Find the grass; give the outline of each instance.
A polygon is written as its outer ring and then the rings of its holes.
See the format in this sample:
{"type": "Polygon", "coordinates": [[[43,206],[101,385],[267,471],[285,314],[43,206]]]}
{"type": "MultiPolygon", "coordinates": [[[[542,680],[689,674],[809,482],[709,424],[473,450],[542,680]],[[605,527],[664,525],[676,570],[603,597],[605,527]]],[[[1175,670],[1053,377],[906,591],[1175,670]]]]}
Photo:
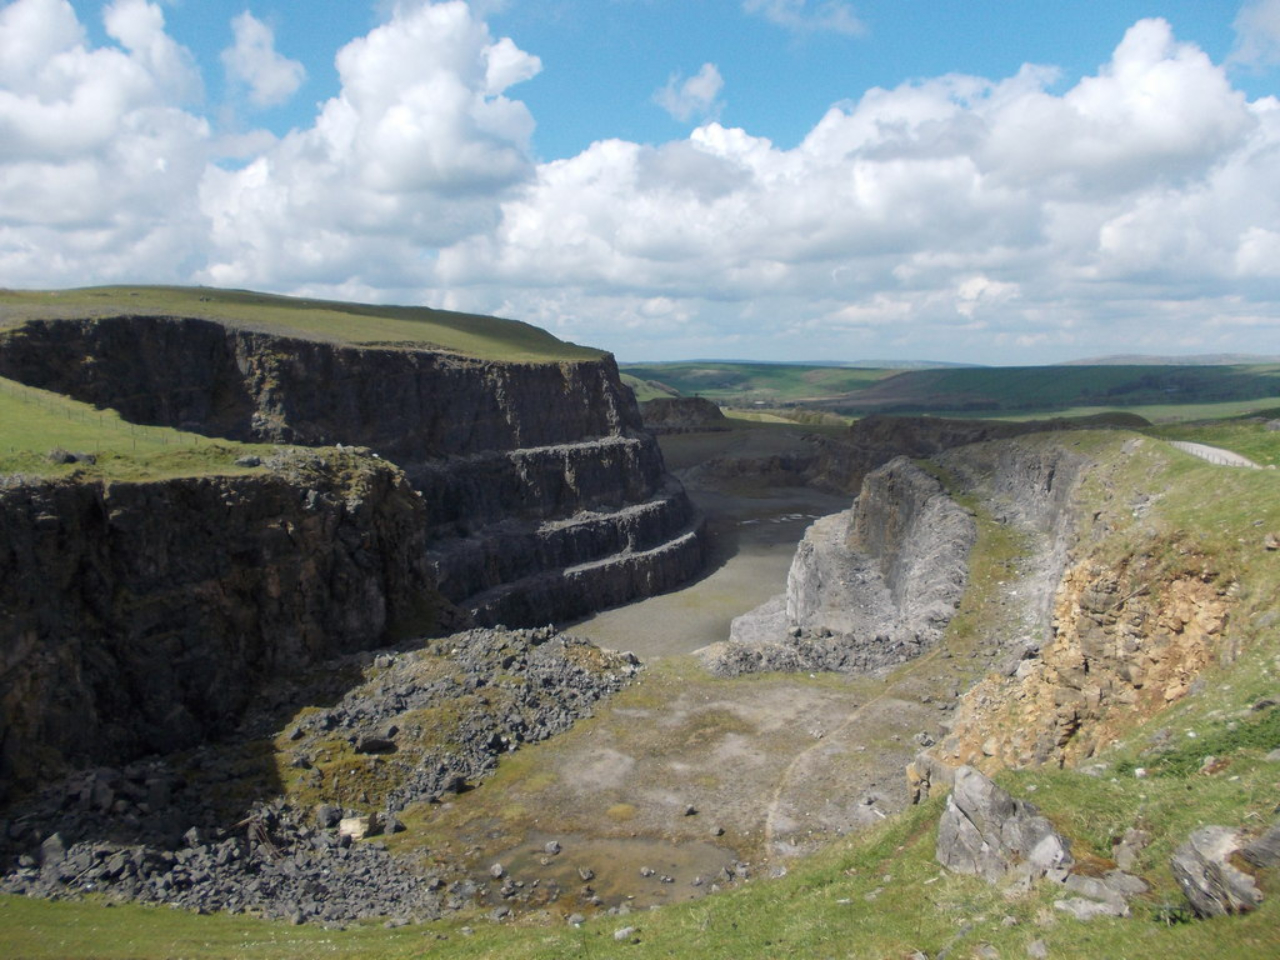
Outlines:
{"type": "Polygon", "coordinates": [[[419,307],[366,305],[209,288],[150,286],[116,286],[57,291],[0,291],[0,329],[32,319],[90,318],[122,315],[149,316],[175,316],[211,319],[248,329],[354,345],[429,348],[485,359],[531,362],[594,360],[604,355],[601,351],[561,341],[546,331],[519,321],[419,307]]]}
{"type": "Polygon", "coordinates": [[[1234,401],[1255,401],[1280,395],[1280,363],[1230,366],[1076,366],[965,368],[902,372],[881,381],[835,405],[841,412],[895,411],[908,412],[1052,411],[1084,406],[1128,409],[1139,405],[1204,404],[1234,401]]]}
{"type": "Polygon", "coordinates": [[[894,372],[874,369],[825,367],[812,365],[695,362],[687,363],[629,364],[622,368],[627,375],[685,395],[699,395],[718,402],[735,406],[821,400],[864,389],[894,372]]]}
{"type": "Polygon", "coordinates": [[[122,420],[114,410],[100,410],[67,397],[0,378],[0,474],[50,478],[74,477],[87,480],[148,480],[178,477],[252,472],[252,468],[236,466],[235,459],[251,454],[266,458],[276,447],[214,439],[165,427],[135,425],[122,420]],[[93,455],[94,462],[55,463],[48,455],[56,450],[93,455]]]}

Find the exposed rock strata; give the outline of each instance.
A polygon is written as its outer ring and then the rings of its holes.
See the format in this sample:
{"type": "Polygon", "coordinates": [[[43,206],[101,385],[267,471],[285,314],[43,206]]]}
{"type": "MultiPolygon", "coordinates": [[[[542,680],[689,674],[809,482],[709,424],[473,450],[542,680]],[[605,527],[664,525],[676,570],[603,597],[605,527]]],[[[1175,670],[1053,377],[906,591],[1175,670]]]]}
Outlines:
{"type": "Polygon", "coordinates": [[[756,670],[804,670],[821,669],[863,671],[905,661],[919,655],[940,637],[959,602],[965,586],[967,555],[977,533],[972,517],[946,494],[941,483],[902,457],[868,475],[853,509],[813,523],[798,549],[789,574],[786,594],[733,621],[729,643],[707,649],[706,658],[713,671],[729,675],[756,670]]]}
{"type": "Polygon", "coordinates": [[[1011,676],[990,676],[967,694],[957,714],[952,734],[939,748],[949,761],[1010,765],[1077,762],[1133,725],[1136,717],[1148,716],[1186,695],[1195,677],[1216,660],[1231,608],[1228,593],[1208,559],[1184,551],[1170,567],[1154,551],[1142,546],[1116,562],[1088,556],[1075,563],[1063,578],[1053,609],[1053,637],[1036,655],[1020,663],[1011,676]]]}
{"type": "Polygon", "coordinates": [[[444,614],[427,561],[423,505],[400,471],[369,456],[325,450],[278,458],[264,474],[131,483],[42,482],[10,484],[0,489],[0,652],[1,784],[24,786],[68,763],[110,763],[194,745],[233,726],[262,678],[296,671],[340,653],[366,648],[391,635],[435,627],[444,614]]]}
{"type": "Polygon", "coordinates": [[[653,399],[641,404],[641,413],[646,427],[656,435],[721,431],[729,429],[728,421],[718,405],[709,399],[698,397],[671,397],[653,399]]]}
{"type": "Polygon", "coordinates": [[[632,394],[621,384],[613,358],[541,363],[483,361],[412,348],[354,347],[267,334],[198,319],[125,316],[91,321],[34,321],[0,336],[0,374],[119,411],[126,419],[234,439],[313,445],[341,443],[365,446],[403,467],[424,501],[427,545],[444,596],[484,623],[543,624],[675,586],[696,572],[703,560],[702,530],[679,483],[667,476],[655,439],[645,431],[632,394]],[[493,604],[490,592],[505,586],[518,593],[527,585],[540,594],[536,602],[493,604]],[[520,570],[503,580],[496,564],[477,574],[476,555],[509,557],[520,570]],[[648,531],[636,540],[636,512],[648,516],[648,531]],[[660,528],[665,539],[655,542],[650,534],[660,528]]]}

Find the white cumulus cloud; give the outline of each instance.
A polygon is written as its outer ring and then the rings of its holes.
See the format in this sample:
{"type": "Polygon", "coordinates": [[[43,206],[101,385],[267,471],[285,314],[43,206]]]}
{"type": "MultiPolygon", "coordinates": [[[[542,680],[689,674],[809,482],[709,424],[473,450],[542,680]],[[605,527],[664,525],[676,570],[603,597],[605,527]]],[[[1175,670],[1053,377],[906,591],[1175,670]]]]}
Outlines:
{"type": "Polygon", "coordinates": [[[169,280],[182,279],[201,242],[201,221],[194,199],[206,163],[210,133],[207,122],[183,109],[181,103],[201,87],[189,54],[164,33],[163,13],[158,6],[137,0],[116,0],[103,11],[107,34],[120,45],[89,49],[82,25],[67,0],[17,0],[0,10],[0,275],[10,284],[71,284],[130,278],[169,280]]]}
{"type": "Polygon", "coordinates": [[[705,63],[695,76],[685,79],[677,73],[672,75],[665,86],[655,93],[654,100],[675,119],[684,122],[694,117],[705,118],[717,116],[722,106],[717,99],[723,87],[723,79],[715,64],[705,63]]]}
{"type": "Polygon", "coordinates": [[[275,106],[287,102],[303,83],[306,73],[303,64],[285,57],[275,50],[274,31],[247,10],[231,20],[236,43],[222,52],[221,59],[228,78],[248,87],[250,102],[259,107],[275,106]]]}
{"type": "Polygon", "coordinates": [[[536,75],[542,64],[506,39],[494,40],[465,2],[397,6],[387,23],[346,45],[337,55],[341,92],[322,106],[313,127],[292,132],[241,170],[210,169],[200,192],[201,205],[213,222],[211,262],[199,276],[210,283],[291,286],[350,282],[374,290],[401,289],[420,283],[429,265],[429,251],[491,226],[503,193],[534,174],[528,149],[534,122],[524,104],[505,97],[507,87],[536,75]]]}
{"type": "Polygon", "coordinates": [[[1205,332],[1206,299],[1220,315],[1249,308],[1215,296],[1246,291],[1277,297],[1270,255],[1280,224],[1268,159],[1280,145],[1276,100],[1247,101],[1199,48],[1176,41],[1166,21],[1135,23],[1100,71],[1059,92],[1054,71],[1029,66],[1005,81],[952,76],[869,91],[859,101],[833,106],[799,146],[787,151],[745,131],[708,122],[682,141],[658,147],[604,140],[575,157],[543,165],[523,192],[504,201],[498,225],[440,251],[437,284],[472,309],[514,305],[570,336],[611,344],[624,356],[662,356],[712,343],[722,357],[736,334],[752,335],[754,356],[796,355],[821,336],[830,349],[861,350],[874,330],[882,351],[984,359],[1011,348],[1097,353],[1104,343],[1133,350],[1176,330],[1188,345],[1220,334],[1205,332]],[[679,325],[652,344],[622,320],[592,319],[592,308],[632,317],[656,297],[678,306],[679,325]],[[1147,320],[1167,294],[1158,326],[1147,320]]]}

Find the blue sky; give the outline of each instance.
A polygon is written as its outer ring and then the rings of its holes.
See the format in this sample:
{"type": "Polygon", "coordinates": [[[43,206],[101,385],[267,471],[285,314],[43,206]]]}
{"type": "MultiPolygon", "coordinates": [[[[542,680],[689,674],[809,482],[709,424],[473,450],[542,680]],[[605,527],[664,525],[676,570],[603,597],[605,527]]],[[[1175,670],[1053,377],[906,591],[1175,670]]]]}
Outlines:
{"type": "Polygon", "coordinates": [[[1109,353],[1280,352],[1280,1],[1025,3],[940,0],[412,0],[262,0],[249,4],[184,0],[0,1],[0,223],[0,286],[53,287],[105,282],[203,283],[374,301],[418,303],[518,317],[629,358],[857,359],[875,357],[1032,364],[1109,353]]]}

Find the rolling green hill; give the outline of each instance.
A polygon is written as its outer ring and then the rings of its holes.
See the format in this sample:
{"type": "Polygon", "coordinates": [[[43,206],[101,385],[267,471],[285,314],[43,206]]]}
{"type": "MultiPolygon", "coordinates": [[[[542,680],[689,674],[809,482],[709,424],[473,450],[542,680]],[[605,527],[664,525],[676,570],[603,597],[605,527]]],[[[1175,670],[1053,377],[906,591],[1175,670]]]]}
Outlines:
{"type": "Polygon", "coordinates": [[[630,376],[669,388],[683,395],[698,395],[728,406],[773,405],[787,403],[815,403],[856,393],[893,374],[891,370],[792,364],[709,362],[696,361],[675,363],[627,364],[621,368],[630,376]]]}
{"type": "Polygon", "coordinates": [[[625,373],[644,382],[650,391],[666,388],[684,395],[701,395],[725,406],[740,408],[802,406],[852,416],[883,413],[1024,417],[1067,413],[1085,415],[1107,410],[1139,408],[1144,415],[1172,419],[1239,415],[1280,399],[1280,364],[1194,365],[1070,365],[1027,367],[955,367],[905,371],[808,365],[703,362],[625,365],[625,373]]]}
{"type": "Polygon", "coordinates": [[[118,286],[55,291],[24,291],[0,290],[0,329],[31,319],[88,318],[124,315],[141,316],[178,316],[216,320],[243,328],[305,338],[357,345],[426,348],[485,359],[516,361],[550,361],[598,359],[604,352],[564,342],[538,327],[518,321],[418,307],[369,305],[287,297],[253,292],[190,287],[118,286]]]}

